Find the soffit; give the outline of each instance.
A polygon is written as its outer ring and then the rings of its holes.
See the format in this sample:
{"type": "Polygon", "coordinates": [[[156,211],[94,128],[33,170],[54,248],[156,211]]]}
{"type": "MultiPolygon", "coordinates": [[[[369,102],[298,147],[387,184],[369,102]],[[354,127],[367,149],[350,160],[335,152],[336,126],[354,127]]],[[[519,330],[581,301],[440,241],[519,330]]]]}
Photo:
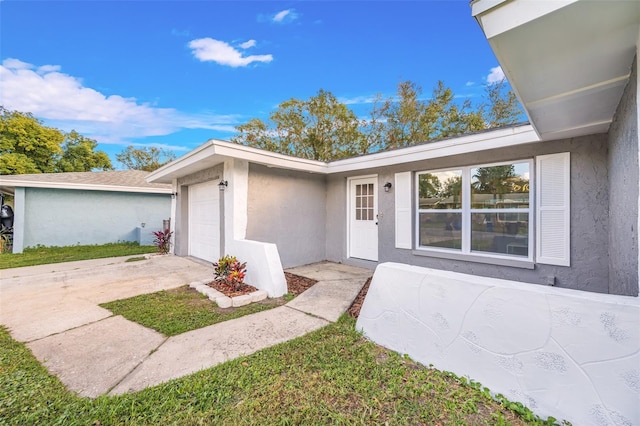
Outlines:
{"type": "MultiPolygon", "coordinates": [[[[640,25],[640,1],[584,1],[533,2],[526,0],[516,0],[498,4],[476,15],[502,68],[524,107],[532,124],[542,139],[547,140],[607,132],[628,80],[636,49],[640,25]],[[529,20],[522,18],[529,15],[529,20]]],[[[471,6],[478,11],[486,1],[479,1],[471,6]]]]}

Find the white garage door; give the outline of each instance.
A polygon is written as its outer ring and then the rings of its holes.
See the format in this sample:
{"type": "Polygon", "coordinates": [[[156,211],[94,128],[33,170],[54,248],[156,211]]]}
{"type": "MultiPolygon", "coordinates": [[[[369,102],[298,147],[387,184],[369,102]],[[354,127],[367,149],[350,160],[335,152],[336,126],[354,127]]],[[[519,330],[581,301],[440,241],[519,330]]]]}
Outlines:
{"type": "Polygon", "coordinates": [[[218,260],[220,256],[220,222],[219,191],[216,180],[189,186],[189,254],[194,257],[213,262],[218,260]]]}

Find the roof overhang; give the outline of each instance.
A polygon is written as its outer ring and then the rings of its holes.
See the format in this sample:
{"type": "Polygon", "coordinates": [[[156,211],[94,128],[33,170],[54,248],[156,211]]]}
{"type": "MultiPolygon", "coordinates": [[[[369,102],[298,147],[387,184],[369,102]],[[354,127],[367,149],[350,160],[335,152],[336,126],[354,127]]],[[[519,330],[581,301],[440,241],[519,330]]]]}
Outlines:
{"type": "Polygon", "coordinates": [[[57,182],[36,181],[28,180],[13,179],[9,176],[4,176],[0,182],[0,192],[11,194],[15,192],[15,187],[40,188],[72,190],[85,190],[98,191],[121,192],[141,193],[160,194],[171,194],[173,190],[169,187],[165,188],[152,188],[132,186],[111,185],[89,184],[79,183],[57,182]]]}
{"type": "Polygon", "coordinates": [[[146,178],[148,182],[163,183],[171,183],[175,179],[189,175],[221,164],[228,159],[238,159],[271,167],[303,171],[314,173],[326,173],[327,164],[323,162],[298,158],[233,143],[216,140],[209,141],[190,152],[149,174],[146,178]]]}
{"type": "Polygon", "coordinates": [[[227,159],[239,159],[273,168],[278,168],[322,174],[342,173],[407,163],[518,145],[538,142],[539,138],[530,124],[520,125],[481,132],[422,144],[404,148],[335,161],[329,163],[293,157],[227,142],[211,140],[176,160],[151,173],[146,177],[149,182],[167,183],[190,174],[213,167],[222,163],[227,159]]]}
{"type": "Polygon", "coordinates": [[[522,125],[489,130],[467,135],[412,146],[404,148],[336,161],[329,163],[329,173],[337,173],[389,166],[470,153],[531,143],[539,142],[539,138],[530,124],[522,125]]]}
{"type": "Polygon", "coordinates": [[[544,141],[607,132],[628,80],[640,33],[640,1],[566,0],[477,0],[472,3],[472,13],[482,28],[506,76],[521,102],[533,126],[544,141]]]}

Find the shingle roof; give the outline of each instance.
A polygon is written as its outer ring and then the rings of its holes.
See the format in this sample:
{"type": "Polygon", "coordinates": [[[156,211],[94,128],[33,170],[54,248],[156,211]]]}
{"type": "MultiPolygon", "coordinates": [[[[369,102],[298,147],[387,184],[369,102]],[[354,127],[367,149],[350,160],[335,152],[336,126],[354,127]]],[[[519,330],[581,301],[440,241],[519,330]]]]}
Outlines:
{"type": "Polygon", "coordinates": [[[113,191],[124,191],[158,193],[171,193],[171,184],[149,183],[144,179],[150,172],[131,170],[121,171],[83,172],[52,173],[12,175],[0,176],[0,189],[4,190],[17,187],[33,187],[67,189],[83,189],[113,191]]]}

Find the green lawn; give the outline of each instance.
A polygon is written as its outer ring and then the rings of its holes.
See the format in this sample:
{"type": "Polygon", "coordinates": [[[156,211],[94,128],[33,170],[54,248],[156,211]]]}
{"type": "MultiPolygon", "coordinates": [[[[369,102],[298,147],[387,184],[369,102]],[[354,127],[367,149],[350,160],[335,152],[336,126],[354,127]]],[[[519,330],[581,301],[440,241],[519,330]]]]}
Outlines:
{"type": "Polygon", "coordinates": [[[286,298],[270,299],[240,307],[222,309],[212,302],[205,296],[187,286],[183,286],[176,289],[168,290],[105,303],[100,306],[111,311],[116,315],[121,315],[130,320],[155,330],[167,336],[172,336],[203,327],[280,306],[287,302],[286,298]]]}
{"type": "Polygon", "coordinates": [[[221,425],[366,424],[448,425],[511,424],[534,424],[508,408],[523,412],[525,417],[534,417],[519,404],[499,403],[491,399],[486,392],[448,374],[426,368],[363,339],[354,329],[354,320],[345,316],[336,323],[302,337],[185,377],[137,393],[114,397],[103,396],[93,400],[78,397],[65,389],[59,381],[42,367],[23,344],[15,342],[4,329],[0,328],[0,424],[95,425],[177,424],[182,425],[211,424],[221,425]]]}
{"type": "Polygon", "coordinates": [[[46,264],[112,257],[151,253],[158,251],[155,246],[141,246],[137,243],[133,242],[123,242],[100,245],[81,245],[61,247],[46,247],[40,246],[32,248],[25,248],[23,252],[18,254],[8,253],[0,253],[0,269],[46,264]]]}

